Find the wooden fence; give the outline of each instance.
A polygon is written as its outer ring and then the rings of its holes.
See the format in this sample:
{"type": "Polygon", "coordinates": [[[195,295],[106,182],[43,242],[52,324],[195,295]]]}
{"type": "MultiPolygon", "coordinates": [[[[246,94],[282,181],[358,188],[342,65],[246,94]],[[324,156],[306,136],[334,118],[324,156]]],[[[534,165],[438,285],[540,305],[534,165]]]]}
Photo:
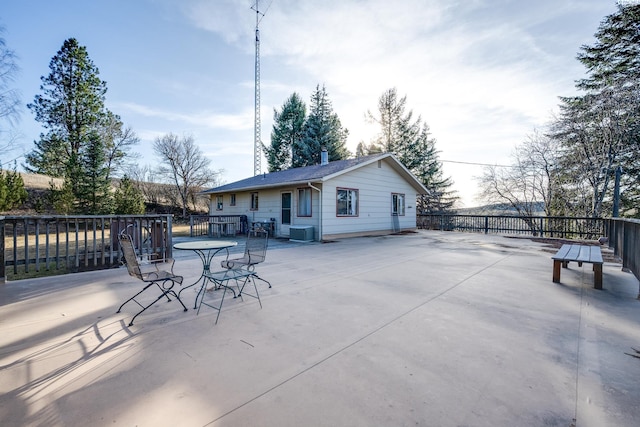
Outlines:
{"type": "Polygon", "coordinates": [[[42,275],[44,270],[49,274],[61,274],[72,272],[95,270],[120,266],[121,253],[116,235],[124,230],[133,237],[138,254],[149,259],[163,259],[172,257],[172,217],[168,215],[134,215],[130,216],[0,216],[0,266],[0,282],[42,275]]]}

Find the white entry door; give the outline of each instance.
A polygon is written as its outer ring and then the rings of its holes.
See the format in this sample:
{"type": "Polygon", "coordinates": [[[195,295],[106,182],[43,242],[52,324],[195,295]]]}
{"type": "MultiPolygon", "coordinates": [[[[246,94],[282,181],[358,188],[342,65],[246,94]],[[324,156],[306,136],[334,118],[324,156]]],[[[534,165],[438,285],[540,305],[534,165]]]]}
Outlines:
{"type": "Polygon", "coordinates": [[[289,237],[289,229],[291,224],[292,212],[292,192],[281,192],[281,226],[280,233],[282,237],[289,237]]]}

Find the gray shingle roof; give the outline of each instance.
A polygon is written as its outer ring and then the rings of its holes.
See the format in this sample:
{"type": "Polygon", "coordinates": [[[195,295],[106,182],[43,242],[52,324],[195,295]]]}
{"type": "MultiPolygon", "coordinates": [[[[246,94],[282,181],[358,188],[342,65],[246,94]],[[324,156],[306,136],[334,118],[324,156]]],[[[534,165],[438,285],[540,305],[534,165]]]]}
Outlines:
{"type": "Polygon", "coordinates": [[[346,171],[356,166],[370,163],[378,159],[382,159],[393,156],[387,152],[373,155],[330,162],[325,165],[316,165],[289,169],[270,173],[266,173],[203,191],[202,194],[208,194],[223,193],[231,191],[251,190],[256,189],[274,187],[308,182],[322,180],[326,177],[346,171]]]}

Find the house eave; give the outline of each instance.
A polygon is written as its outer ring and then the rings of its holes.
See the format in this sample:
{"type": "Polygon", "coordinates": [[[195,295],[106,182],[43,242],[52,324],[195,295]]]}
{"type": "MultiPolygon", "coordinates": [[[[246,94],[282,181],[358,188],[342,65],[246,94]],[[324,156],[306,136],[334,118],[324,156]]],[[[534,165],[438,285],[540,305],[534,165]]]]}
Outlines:
{"type": "Polygon", "coordinates": [[[260,185],[255,185],[243,187],[228,189],[219,190],[213,189],[201,192],[198,194],[205,195],[212,195],[232,193],[244,192],[287,187],[298,186],[307,186],[307,183],[312,182],[319,182],[323,181],[322,179],[318,180],[318,179],[311,180],[305,179],[307,180],[291,181],[284,183],[279,183],[260,185]]]}

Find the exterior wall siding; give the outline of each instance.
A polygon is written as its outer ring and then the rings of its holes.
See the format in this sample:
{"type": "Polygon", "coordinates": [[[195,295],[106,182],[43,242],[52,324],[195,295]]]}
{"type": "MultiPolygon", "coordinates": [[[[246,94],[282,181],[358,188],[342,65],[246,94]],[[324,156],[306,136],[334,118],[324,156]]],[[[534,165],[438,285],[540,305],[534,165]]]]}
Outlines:
{"type": "Polygon", "coordinates": [[[316,240],[320,239],[320,229],[324,239],[369,234],[385,234],[397,229],[405,230],[416,228],[416,190],[384,160],[366,165],[321,183],[313,182],[314,187],[321,189],[322,202],[318,190],[312,189],[312,217],[297,217],[298,196],[297,190],[306,186],[286,186],[273,189],[259,190],[259,209],[255,211],[250,210],[251,196],[252,191],[236,191],[236,206],[230,206],[230,193],[223,194],[223,210],[216,210],[216,194],[211,194],[210,215],[247,215],[249,221],[268,221],[272,218],[276,218],[276,237],[288,237],[288,233],[282,231],[281,204],[281,194],[286,191],[292,192],[291,225],[313,225],[316,240]],[[336,188],[358,189],[358,216],[354,217],[337,216],[336,207],[336,188]],[[405,195],[405,216],[392,216],[392,193],[401,193],[405,195]],[[323,225],[320,227],[320,217],[323,225]]]}
{"type": "Polygon", "coordinates": [[[292,194],[292,200],[291,225],[309,225],[314,226],[315,238],[319,238],[318,216],[319,212],[319,196],[317,191],[312,190],[312,217],[297,217],[297,206],[298,200],[297,189],[303,187],[281,187],[283,188],[258,190],[258,210],[251,210],[251,194],[254,191],[246,191],[223,194],[223,210],[216,210],[216,194],[210,196],[211,201],[209,215],[246,215],[250,224],[252,221],[268,221],[272,218],[276,218],[276,237],[288,237],[288,233],[282,233],[281,197],[281,193],[290,191],[292,194]],[[236,194],[236,206],[230,206],[231,194],[236,194]]]}
{"type": "Polygon", "coordinates": [[[387,163],[383,161],[380,168],[374,163],[335,178],[325,183],[323,194],[323,235],[328,238],[337,237],[341,235],[355,235],[370,232],[391,232],[394,228],[394,219],[400,229],[416,229],[416,193],[412,186],[408,183],[394,170],[387,163]],[[359,196],[358,217],[338,217],[336,213],[336,194],[337,188],[349,188],[358,190],[359,196]],[[405,216],[392,216],[391,193],[405,193],[405,216]]]}

